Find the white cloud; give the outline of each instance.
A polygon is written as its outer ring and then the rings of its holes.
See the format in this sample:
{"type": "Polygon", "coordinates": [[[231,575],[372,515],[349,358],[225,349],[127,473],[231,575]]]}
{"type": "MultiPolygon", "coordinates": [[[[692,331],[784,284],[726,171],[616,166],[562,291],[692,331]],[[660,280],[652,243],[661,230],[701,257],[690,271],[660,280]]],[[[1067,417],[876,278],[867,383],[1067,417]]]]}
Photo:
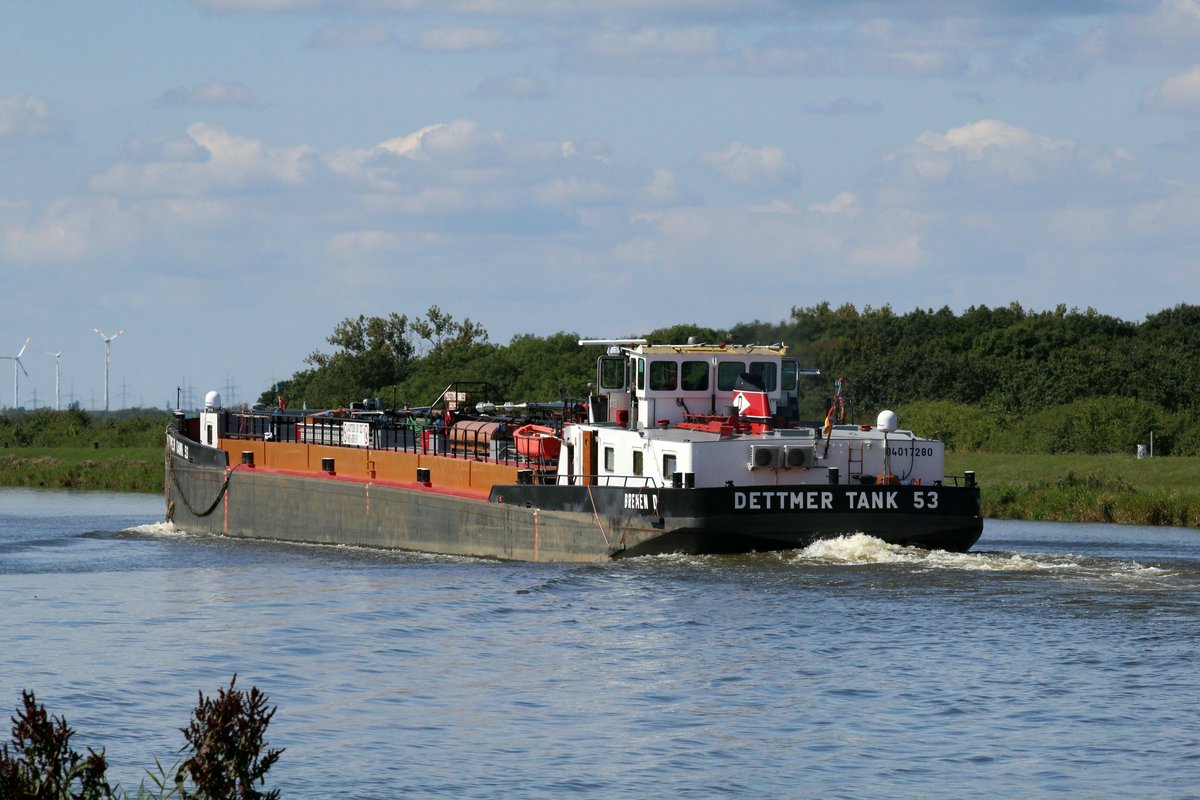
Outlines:
{"type": "Polygon", "coordinates": [[[380,230],[355,230],[338,233],[331,237],[328,248],[330,256],[340,261],[359,261],[365,258],[374,258],[381,254],[391,254],[401,251],[402,237],[392,231],[380,230]]]}
{"type": "Polygon", "coordinates": [[[200,7],[219,12],[294,12],[315,10],[324,6],[332,5],[326,0],[194,0],[200,7]]]}
{"type": "Polygon", "coordinates": [[[415,133],[382,143],[379,147],[393,153],[415,159],[451,159],[461,156],[476,161],[483,153],[492,151],[494,147],[505,140],[500,134],[486,132],[478,123],[470,120],[457,120],[451,123],[426,126],[415,133]]]}
{"type": "Polygon", "coordinates": [[[1142,98],[1142,108],[1173,113],[1192,114],[1200,113],[1200,64],[1184,73],[1178,74],[1171,77],[1154,87],[1147,89],[1142,98]]]}
{"type": "Polygon", "coordinates": [[[811,204],[808,208],[812,211],[823,214],[856,216],[862,213],[862,208],[859,204],[857,197],[851,192],[843,191],[826,203],[811,204]]]}
{"type": "Polygon", "coordinates": [[[94,181],[96,189],[103,192],[122,194],[201,195],[209,193],[235,192],[298,185],[313,167],[314,150],[308,146],[271,147],[258,140],[233,135],[219,127],[203,123],[195,123],[188,128],[188,137],[194,149],[183,142],[166,148],[172,152],[187,152],[191,157],[184,160],[165,159],[141,163],[127,163],[114,166],[94,181]]]}
{"type": "Polygon", "coordinates": [[[928,254],[922,250],[920,237],[915,234],[908,234],[889,240],[852,243],[847,249],[847,266],[855,273],[876,275],[880,271],[893,275],[917,271],[928,260],[928,254]]]}
{"type": "Polygon", "coordinates": [[[566,61],[573,67],[591,71],[688,73],[699,70],[711,72],[723,53],[717,29],[706,26],[693,26],[679,28],[647,27],[632,31],[615,29],[600,31],[586,36],[573,47],[566,61]]]}
{"type": "Polygon", "coordinates": [[[253,12],[297,13],[318,11],[369,14],[414,14],[418,13],[457,14],[470,17],[489,16],[516,17],[552,21],[588,21],[660,18],[697,19],[770,19],[791,13],[787,0],[747,0],[734,4],[721,0],[657,0],[653,4],[640,0],[192,0],[200,7],[224,13],[253,12]]]}
{"type": "Polygon", "coordinates": [[[842,96],[824,104],[810,104],[805,107],[807,112],[834,116],[855,115],[877,113],[882,110],[882,104],[877,100],[866,102],[857,101],[845,96],[842,96]]]}
{"type": "Polygon", "coordinates": [[[750,212],[756,214],[799,216],[804,214],[804,211],[791,202],[778,198],[776,198],[767,204],[753,205],[748,208],[750,212]]]}
{"type": "Polygon", "coordinates": [[[519,42],[514,35],[507,31],[495,28],[455,26],[446,26],[423,30],[417,37],[416,45],[419,50],[426,52],[441,52],[450,53],[472,51],[504,49],[516,46],[519,42]]]}
{"type": "Polygon", "coordinates": [[[943,20],[910,19],[898,14],[894,19],[876,18],[860,23],[850,36],[846,46],[851,67],[892,75],[900,74],[919,77],[937,75],[963,75],[971,65],[966,54],[978,50],[983,41],[976,23],[959,16],[950,16],[943,20]]]}
{"type": "Polygon", "coordinates": [[[778,296],[793,297],[825,284],[834,268],[839,279],[870,278],[885,286],[888,275],[932,274],[936,269],[922,243],[922,234],[913,228],[913,217],[874,210],[860,223],[850,215],[809,215],[786,203],[778,202],[760,209],[717,209],[692,206],[648,212],[637,216],[638,232],[614,250],[614,258],[623,264],[675,274],[720,275],[724,266],[736,265],[737,274],[758,278],[745,283],[747,287],[771,285],[771,294],[751,289],[741,293],[735,284],[722,284],[722,300],[739,303],[739,308],[758,308],[778,296]]]}
{"type": "Polygon", "coordinates": [[[566,178],[555,178],[538,184],[532,187],[533,196],[540,205],[559,208],[573,208],[580,205],[587,205],[613,199],[613,187],[601,181],[586,181],[574,176],[566,178]]]}
{"type": "Polygon", "coordinates": [[[891,157],[922,181],[941,181],[957,172],[968,171],[1016,183],[1031,183],[1043,175],[1045,170],[1061,168],[1076,157],[1078,150],[1075,142],[1038,136],[1027,130],[990,118],[950,129],[944,134],[924,132],[914,142],[891,157]]]}
{"type": "Polygon", "coordinates": [[[382,22],[362,24],[353,24],[338,22],[327,26],[316,32],[309,40],[309,46],[315,48],[350,49],[374,47],[394,43],[396,39],[390,27],[382,22]]]}
{"type": "Polygon", "coordinates": [[[49,105],[46,101],[40,98],[22,94],[16,94],[0,98],[0,138],[39,138],[55,135],[61,128],[51,113],[49,105]]]}
{"type": "Polygon", "coordinates": [[[673,172],[666,168],[660,167],[655,169],[651,180],[643,189],[642,195],[653,204],[671,203],[678,199],[680,191],[677,179],[673,172]]]}
{"type": "Polygon", "coordinates": [[[542,98],[548,96],[549,92],[545,84],[540,78],[530,75],[512,75],[486,79],[480,83],[474,92],[475,96],[486,97],[542,98]]]}
{"type": "Polygon", "coordinates": [[[544,204],[554,199],[606,197],[612,176],[606,174],[607,149],[602,143],[509,138],[498,132],[486,131],[475,121],[459,120],[449,123],[432,124],[366,148],[347,148],[334,152],[324,160],[330,172],[349,182],[379,193],[397,193],[407,198],[406,204],[420,197],[420,208],[434,207],[448,211],[464,203],[473,208],[519,207],[526,203],[544,204]]]}
{"type": "Polygon", "coordinates": [[[735,140],[720,150],[701,154],[700,158],[730,180],[740,184],[750,185],[761,184],[778,184],[793,176],[797,166],[782,148],[775,146],[764,146],[756,147],[735,140]]]}
{"type": "Polygon", "coordinates": [[[179,105],[190,105],[210,107],[233,106],[254,107],[259,105],[257,98],[251,90],[241,83],[214,80],[204,84],[192,87],[181,87],[169,90],[159,97],[159,102],[164,104],[179,105]]]}
{"type": "Polygon", "coordinates": [[[114,251],[129,241],[134,234],[136,222],[127,211],[112,199],[88,200],[71,199],[57,202],[47,209],[41,218],[29,224],[15,224],[4,227],[0,234],[0,252],[9,263],[23,263],[54,264],[74,261],[114,251]]]}
{"type": "Polygon", "coordinates": [[[1111,56],[1129,61],[1159,63],[1172,63],[1182,59],[1194,61],[1196,44],[1200,37],[1200,3],[1195,0],[1161,0],[1155,4],[1143,3],[1131,4],[1126,12],[1117,16],[1112,24],[1111,43],[1111,56]]]}
{"type": "Polygon", "coordinates": [[[584,49],[595,56],[618,59],[649,56],[690,57],[713,55],[719,51],[719,37],[715,28],[696,26],[687,28],[666,29],[662,28],[643,28],[632,32],[608,31],[593,34],[584,42],[584,49]]]}

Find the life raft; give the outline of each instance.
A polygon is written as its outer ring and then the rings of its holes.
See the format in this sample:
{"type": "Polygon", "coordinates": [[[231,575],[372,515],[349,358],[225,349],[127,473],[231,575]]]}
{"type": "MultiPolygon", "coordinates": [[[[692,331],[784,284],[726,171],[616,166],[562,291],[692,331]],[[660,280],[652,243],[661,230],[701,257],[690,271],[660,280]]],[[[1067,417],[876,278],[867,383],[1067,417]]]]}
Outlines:
{"type": "Polygon", "coordinates": [[[557,458],[560,452],[562,442],[553,428],[534,424],[527,424],[516,429],[513,433],[514,440],[518,453],[532,460],[547,460],[557,458]]]}

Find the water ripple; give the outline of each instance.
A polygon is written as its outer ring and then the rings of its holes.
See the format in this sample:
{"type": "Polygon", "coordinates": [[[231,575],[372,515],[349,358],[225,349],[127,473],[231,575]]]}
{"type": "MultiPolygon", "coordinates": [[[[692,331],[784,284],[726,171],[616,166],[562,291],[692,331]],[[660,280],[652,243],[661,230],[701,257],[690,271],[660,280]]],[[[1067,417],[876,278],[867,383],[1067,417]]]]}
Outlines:
{"type": "Polygon", "coordinates": [[[79,746],[106,747],[115,779],[134,787],[155,756],[171,764],[198,689],[211,694],[237,672],[239,686],[259,686],[279,708],[268,737],[272,746],[287,748],[270,781],[288,797],[926,797],[937,796],[1188,797],[1200,757],[1200,680],[1193,661],[1200,644],[1200,547],[1184,532],[990,523],[979,551],[961,555],[897,548],[867,537],[849,537],[778,555],[646,557],[604,565],[515,564],[192,536],[105,505],[110,516],[26,514],[0,518],[0,698],[12,704],[26,687],[76,728],[79,746]]]}

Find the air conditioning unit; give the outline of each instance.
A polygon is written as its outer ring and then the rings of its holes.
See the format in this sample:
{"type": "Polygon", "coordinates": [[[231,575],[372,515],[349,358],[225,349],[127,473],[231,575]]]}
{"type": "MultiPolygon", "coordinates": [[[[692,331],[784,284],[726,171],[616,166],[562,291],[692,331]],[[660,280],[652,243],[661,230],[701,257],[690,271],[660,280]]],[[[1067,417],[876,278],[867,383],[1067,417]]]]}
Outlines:
{"type": "Polygon", "coordinates": [[[788,445],[783,448],[781,463],[786,468],[806,469],[814,465],[815,457],[815,448],[811,446],[788,445]]]}
{"type": "Polygon", "coordinates": [[[776,445],[751,445],[750,452],[750,460],[748,464],[748,469],[753,470],[765,468],[776,468],[780,466],[780,462],[781,448],[776,445]]]}

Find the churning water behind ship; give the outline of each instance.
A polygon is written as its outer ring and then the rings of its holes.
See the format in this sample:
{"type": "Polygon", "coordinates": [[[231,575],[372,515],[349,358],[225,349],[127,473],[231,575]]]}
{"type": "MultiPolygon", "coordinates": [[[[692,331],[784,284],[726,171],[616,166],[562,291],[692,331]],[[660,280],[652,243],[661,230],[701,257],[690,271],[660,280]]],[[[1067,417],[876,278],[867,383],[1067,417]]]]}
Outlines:
{"type": "Polygon", "coordinates": [[[198,689],[212,695],[237,672],[239,686],[259,686],[279,708],[267,739],[286,750],[267,782],[288,797],[952,797],[1195,797],[1200,764],[1200,670],[1200,531],[990,522],[975,552],[959,555],[895,548],[861,535],[784,554],[702,558],[656,557],[593,566],[496,563],[335,548],[291,546],[181,535],[161,523],[160,498],[0,489],[0,699],[10,716],[25,688],[77,729],[74,747],[107,747],[111,777],[134,789],[155,758],[172,763],[198,689]]]}

